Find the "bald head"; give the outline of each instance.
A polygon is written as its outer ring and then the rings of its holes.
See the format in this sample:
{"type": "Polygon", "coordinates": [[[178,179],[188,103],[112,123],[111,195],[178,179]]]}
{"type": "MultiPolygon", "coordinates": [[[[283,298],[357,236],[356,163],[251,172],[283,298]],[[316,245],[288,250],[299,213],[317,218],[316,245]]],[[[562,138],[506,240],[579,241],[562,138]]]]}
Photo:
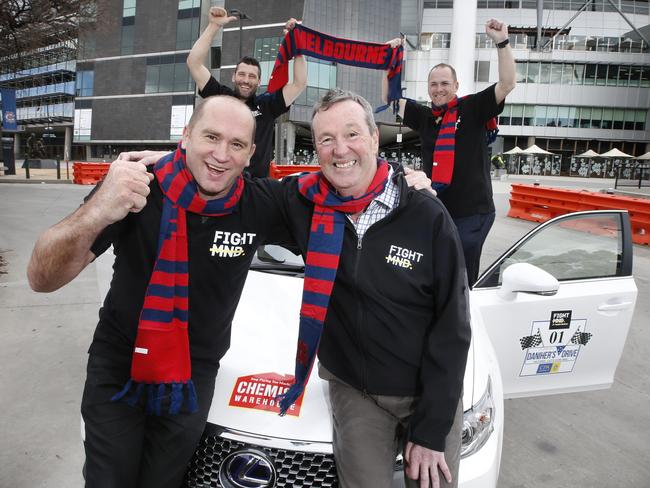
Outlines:
{"type": "Polygon", "coordinates": [[[218,114],[218,116],[228,118],[230,111],[235,111],[241,113],[246,118],[245,114],[249,114],[252,125],[250,143],[254,142],[256,127],[256,122],[248,106],[241,99],[226,95],[209,96],[194,109],[193,113],[187,125],[187,129],[190,130],[204,117],[206,112],[210,112],[211,115],[218,114]]]}

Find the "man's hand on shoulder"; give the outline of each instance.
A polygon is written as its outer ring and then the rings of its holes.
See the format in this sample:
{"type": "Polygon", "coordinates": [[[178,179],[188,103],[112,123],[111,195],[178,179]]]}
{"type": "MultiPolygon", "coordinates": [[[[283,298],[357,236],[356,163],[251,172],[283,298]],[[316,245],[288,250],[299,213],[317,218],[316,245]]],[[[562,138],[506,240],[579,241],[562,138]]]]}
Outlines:
{"type": "Polygon", "coordinates": [[[97,192],[85,203],[86,210],[91,213],[94,219],[103,226],[107,226],[122,219],[127,216],[129,212],[140,212],[145,206],[150,191],[149,184],[153,179],[153,174],[147,172],[146,166],[142,163],[118,159],[111,164],[108,172],[97,192]]]}
{"type": "Polygon", "coordinates": [[[227,12],[224,8],[220,7],[211,7],[209,13],[209,22],[216,25],[220,28],[229,23],[237,19],[237,16],[228,16],[227,12]]]}
{"type": "Polygon", "coordinates": [[[406,182],[409,187],[413,187],[417,190],[425,190],[429,192],[434,196],[437,196],[437,192],[431,187],[431,181],[426,175],[423,171],[416,171],[410,168],[406,167],[404,168],[405,178],[406,182]]]}
{"type": "Polygon", "coordinates": [[[452,481],[451,474],[445,460],[443,452],[435,451],[411,442],[408,442],[405,450],[404,457],[407,464],[406,469],[406,473],[408,477],[414,480],[419,480],[419,484],[420,488],[440,488],[439,476],[441,472],[448,483],[452,481]]]}

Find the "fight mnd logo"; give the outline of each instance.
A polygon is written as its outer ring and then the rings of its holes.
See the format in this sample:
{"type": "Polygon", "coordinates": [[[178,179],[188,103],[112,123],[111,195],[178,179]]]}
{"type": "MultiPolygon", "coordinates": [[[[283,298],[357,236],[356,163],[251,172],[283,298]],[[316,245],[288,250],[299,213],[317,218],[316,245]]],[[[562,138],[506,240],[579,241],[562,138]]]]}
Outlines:
{"type": "Polygon", "coordinates": [[[419,263],[423,255],[422,253],[416,252],[408,249],[393,245],[391,245],[388,254],[385,258],[387,263],[399,267],[410,270],[413,269],[415,263],[419,263]]]}
{"type": "Polygon", "coordinates": [[[215,233],[213,244],[209,251],[212,257],[221,257],[230,258],[244,256],[245,254],[245,246],[251,246],[257,234],[253,233],[241,233],[222,231],[217,230],[215,233]]]}

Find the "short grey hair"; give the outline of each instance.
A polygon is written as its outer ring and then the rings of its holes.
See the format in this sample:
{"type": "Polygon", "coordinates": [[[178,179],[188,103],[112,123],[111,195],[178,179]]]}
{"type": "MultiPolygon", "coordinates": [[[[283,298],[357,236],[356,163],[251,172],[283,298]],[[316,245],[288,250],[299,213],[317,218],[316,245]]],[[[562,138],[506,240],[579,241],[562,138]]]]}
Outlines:
{"type": "MultiPolygon", "coordinates": [[[[371,134],[378,129],[375,122],[373,110],[371,106],[367,100],[361,96],[353,92],[337,88],[333,88],[328,91],[321,99],[314,104],[312,114],[312,121],[319,112],[328,110],[332,106],[338,103],[350,100],[358,104],[363,108],[367,125],[371,134]]],[[[312,123],[312,138],[314,136],[312,123]]]]}

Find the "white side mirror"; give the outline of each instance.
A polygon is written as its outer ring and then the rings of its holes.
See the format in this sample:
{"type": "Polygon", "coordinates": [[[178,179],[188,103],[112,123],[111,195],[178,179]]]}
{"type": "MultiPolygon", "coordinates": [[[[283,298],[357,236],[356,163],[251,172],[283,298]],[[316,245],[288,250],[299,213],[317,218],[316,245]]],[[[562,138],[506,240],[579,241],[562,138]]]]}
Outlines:
{"type": "Polygon", "coordinates": [[[549,273],[540,268],[528,263],[516,263],[509,266],[504,270],[501,288],[497,291],[497,295],[504,300],[514,300],[517,292],[529,293],[543,295],[555,295],[559,288],[559,281],[549,273]]]}

